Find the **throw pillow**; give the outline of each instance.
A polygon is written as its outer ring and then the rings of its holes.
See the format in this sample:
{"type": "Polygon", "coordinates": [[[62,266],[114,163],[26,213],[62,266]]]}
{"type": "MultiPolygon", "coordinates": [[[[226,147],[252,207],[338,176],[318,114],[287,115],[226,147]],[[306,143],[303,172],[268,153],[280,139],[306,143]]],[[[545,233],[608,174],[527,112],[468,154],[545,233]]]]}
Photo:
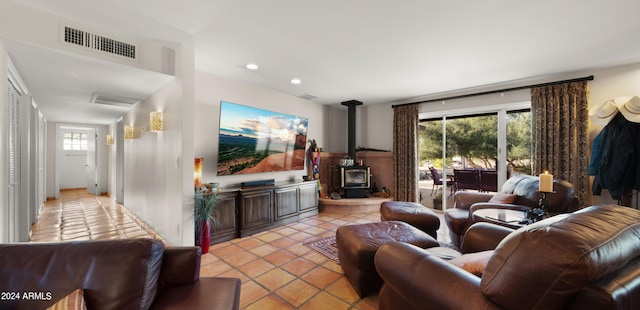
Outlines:
{"type": "Polygon", "coordinates": [[[485,251],[465,254],[455,258],[449,260],[450,263],[467,271],[477,276],[482,276],[482,275],[489,260],[493,254],[494,250],[485,251]]]}
{"type": "Polygon", "coordinates": [[[493,203],[498,203],[511,204],[515,202],[517,197],[518,196],[514,194],[498,193],[491,198],[488,202],[493,203]]]}
{"type": "Polygon", "coordinates": [[[86,303],[85,305],[83,290],[81,289],[77,289],[68,295],[63,298],[55,304],[47,308],[47,310],[86,310],[86,303]]]}

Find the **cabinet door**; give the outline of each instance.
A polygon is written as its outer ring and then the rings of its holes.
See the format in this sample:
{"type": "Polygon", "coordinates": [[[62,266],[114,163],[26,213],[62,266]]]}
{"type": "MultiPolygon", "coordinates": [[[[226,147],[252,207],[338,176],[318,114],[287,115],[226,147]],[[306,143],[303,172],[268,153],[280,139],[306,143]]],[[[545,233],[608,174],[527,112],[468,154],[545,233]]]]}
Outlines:
{"type": "Polygon", "coordinates": [[[269,224],[273,222],[273,196],[273,190],[265,190],[263,191],[259,191],[245,192],[241,193],[241,207],[242,229],[245,229],[269,224]]]}
{"type": "Polygon", "coordinates": [[[318,208],[318,191],[317,182],[309,182],[300,184],[299,189],[299,207],[301,212],[312,210],[318,208]]]}
{"type": "Polygon", "coordinates": [[[218,224],[213,227],[211,240],[213,244],[230,240],[237,237],[238,224],[237,219],[237,195],[234,191],[233,193],[219,193],[218,196],[216,218],[218,224]]]}
{"type": "Polygon", "coordinates": [[[298,214],[298,196],[297,187],[293,186],[278,188],[275,191],[275,200],[276,220],[278,220],[289,217],[294,216],[298,214]]]}

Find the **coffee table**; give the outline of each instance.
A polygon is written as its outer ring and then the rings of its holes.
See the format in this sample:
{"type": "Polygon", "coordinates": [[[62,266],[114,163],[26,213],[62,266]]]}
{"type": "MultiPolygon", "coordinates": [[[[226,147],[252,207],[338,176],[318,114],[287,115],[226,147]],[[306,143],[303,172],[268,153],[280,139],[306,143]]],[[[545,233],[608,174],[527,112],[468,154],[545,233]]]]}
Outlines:
{"type": "Polygon", "coordinates": [[[487,222],[511,228],[517,229],[531,223],[526,219],[525,211],[506,209],[487,208],[485,209],[480,209],[473,212],[472,217],[473,222],[487,222]]]}

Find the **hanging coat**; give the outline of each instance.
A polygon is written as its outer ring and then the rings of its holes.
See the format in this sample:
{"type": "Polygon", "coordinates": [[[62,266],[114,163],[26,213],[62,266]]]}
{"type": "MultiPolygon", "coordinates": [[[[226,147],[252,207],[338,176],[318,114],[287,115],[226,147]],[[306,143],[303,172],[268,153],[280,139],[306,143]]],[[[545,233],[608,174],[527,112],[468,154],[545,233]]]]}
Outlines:
{"type": "Polygon", "coordinates": [[[605,136],[607,131],[607,126],[601,130],[599,134],[594,138],[592,148],[590,163],[588,170],[588,175],[592,176],[597,175],[599,166],[601,162],[602,141],[604,136],[605,136]]]}
{"type": "Polygon", "coordinates": [[[640,188],[640,168],[638,164],[638,153],[640,141],[640,124],[631,122],[625,119],[623,115],[619,113],[607,125],[600,144],[599,161],[592,188],[594,195],[600,195],[602,189],[607,189],[613,199],[620,199],[625,190],[636,189],[640,188]]]}

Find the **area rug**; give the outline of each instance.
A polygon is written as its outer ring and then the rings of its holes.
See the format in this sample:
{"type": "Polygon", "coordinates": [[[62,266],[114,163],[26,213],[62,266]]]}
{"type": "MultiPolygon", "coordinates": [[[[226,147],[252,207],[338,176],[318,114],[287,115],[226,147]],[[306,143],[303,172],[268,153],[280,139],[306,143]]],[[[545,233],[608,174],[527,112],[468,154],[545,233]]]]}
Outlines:
{"type": "Polygon", "coordinates": [[[303,244],[315,250],[323,255],[339,264],[338,253],[335,236],[325,238],[305,243],[303,244]]]}

